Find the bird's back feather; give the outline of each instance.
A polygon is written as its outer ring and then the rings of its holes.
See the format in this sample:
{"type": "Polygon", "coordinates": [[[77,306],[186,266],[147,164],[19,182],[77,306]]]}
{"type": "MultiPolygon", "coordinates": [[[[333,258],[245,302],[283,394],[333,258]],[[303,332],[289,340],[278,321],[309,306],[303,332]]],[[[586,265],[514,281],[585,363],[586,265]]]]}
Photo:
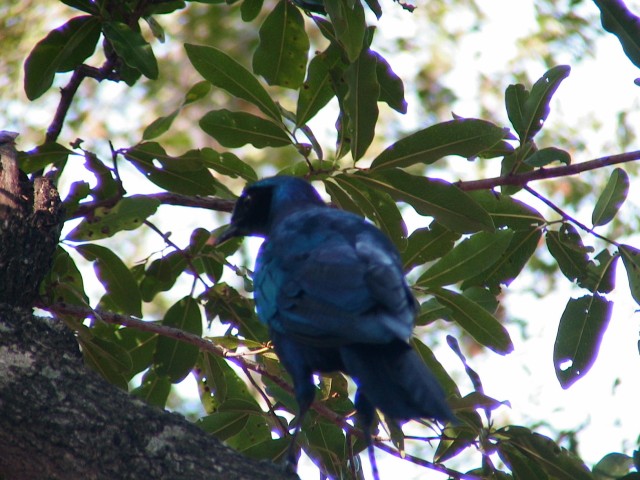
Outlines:
{"type": "Polygon", "coordinates": [[[295,212],[273,227],[258,256],[254,281],[256,290],[255,297],[259,316],[274,330],[313,342],[323,339],[339,346],[355,342],[372,343],[385,343],[397,339],[406,341],[410,338],[415,314],[414,300],[405,282],[398,255],[390,241],[378,230],[358,216],[342,211],[319,206],[295,212]]]}

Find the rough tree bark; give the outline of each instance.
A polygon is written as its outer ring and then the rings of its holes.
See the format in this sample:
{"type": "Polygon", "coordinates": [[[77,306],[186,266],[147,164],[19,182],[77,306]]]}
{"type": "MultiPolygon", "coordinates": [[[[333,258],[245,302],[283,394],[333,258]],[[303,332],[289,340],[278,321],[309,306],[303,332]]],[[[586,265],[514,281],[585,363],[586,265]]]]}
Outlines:
{"type": "Polygon", "coordinates": [[[59,238],[61,221],[60,201],[52,182],[42,177],[31,183],[17,168],[13,134],[0,133],[0,480],[79,479],[292,479],[281,468],[271,463],[247,458],[227,447],[180,416],[149,406],[119,390],[85,367],[72,331],[56,320],[33,316],[32,307],[40,281],[47,272],[59,238]]]}
{"type": "Polygon", "coordinates": [[[0,310],[0,478],[6,480],[75,479],[291,479],[276,464],[249,459],[230,449],[180,416],[147,405],[112,386],[84,366],[77,343],[68,329],[55,320],[35,317],[23,309],[1,305],[0,310]]]}

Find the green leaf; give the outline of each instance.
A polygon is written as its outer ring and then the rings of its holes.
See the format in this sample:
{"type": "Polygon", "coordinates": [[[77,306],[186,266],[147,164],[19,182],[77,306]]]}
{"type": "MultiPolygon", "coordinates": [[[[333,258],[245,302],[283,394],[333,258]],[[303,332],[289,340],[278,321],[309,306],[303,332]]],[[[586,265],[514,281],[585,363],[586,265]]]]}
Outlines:
{"type": "Polygon", "coordinates": [[[373,221],[395,244],[401,252],[405,249],[407,241],[407,233],[406,226],[396,204],[388,194],[369,188],[352,175],[343,174],[325,179],[325,186],[337,205],[342,208],[366,217],[373,221]]]}
{"type": "Polygon", "coordinates": [[[631,480],[624,477],[634,465],[633,458],[621,453],[613,452],[604,456],[593,468],[593,472],[597,480],[606,480],[610,479],[631,480]]]}
{"type": "Polygon", "coordinates": [[[72,70],[83,63],[83,61],[94,53],[100,34],[100,23],[97,18],[90,15],[84,15],[73,18],[60,27],[52,31],[33,48],[25,62],[25,72],[24,87],[27,97],[31,100],[35,100],[48,90],[52,84],[56,72],[64,72],[72,70]]]}
{"type": "Polygon", "coordinates": [[[562,315],[554,347],[553,359],[556,375],[561,385],[565,389],[569,387],[588,372],[596,360],[602,337],[608,326],[612,311],[613,303],[598,294],[594,294],[575,299],[570,299],[562,315]]]}
{"type": "Polygon", "coordinates": [[[521,134],[527,130],[526,122],[527,124],[526,114],[524,110],[526,101],[529,95],[529,91],[521,84],[510,84],[505,91],[505,102],[507,114],[510,121],[516,132],[523,138],[523,134],[521,134]]]}
{"type": "Polygon", "coordinates": [[[256,401],[247,387],[247,383],[240,378],[237,373],[229,364],[226,360],[210,353],[206,353],[201,356],[199,363],[202,379],[206,387],[205,391],[200,393],[202,395],[211,396],[216,409],[223,405],[226,405],[225,411],[231,411],[240,403],[244,405],[243,409],[253,412],[259,412],[260,408],[256,401]]]}
{"type": "Polygon", "coordinates": [[[220,50],[210,47],[198,46],[190,44],[184,44],[187,54],[192,64],[203,77],[214,85],[225,90],[234,96],[245,100],[255,105],[264,113],[276,121],[280,121],[281,116],[279,108],[253,74],[235,60],[220,50]]]}
{"type": "Polygon", "coordinates": [[[480,274],[465,281],[462,285],[462,289],[467,289],[473,285],[480,285],[485,286],[490,289],[493,293],[499,293],[501,285],[508,285],[518,276],[537,248],[542,232],[540,229],[532,229],[528,230],[516,230],[508,246],[499,259],[491,266],[480,274]]]}
{"type": "Polygon", "coordinates": [[[625,244],[619,246],[619,251],[626,270],[631,294],[634,300],[640,305],[640,250],[625,244]]]}
{"type": "Polygon", "coordinates": [[[32,173],[50,166],[55,166],[59,167],[65,163],[69,155],[76,155],[73,151],[55,142],[46,142],[27,152],[19,152],[18,159],[20,170],[28,174],[32,173]]]}
{"type": "Polygon", "coordinates": [[[305,451],[315,462],[319,462],[324,467],[324,471],[333,478],[344,478],[350,470],[347,465],[346,458],[345,438],[344,433],[341,428],[323,418],[319,417],[315,411],[310,411],[305,418],[303,431],[309,443],[308,447],[305,451]]]}
{"type": "MultiPolygon", "coordinates": [[[[144,7],[142,13],[143,19],[152,15],[159,15],[168,14],[173,12],[179,9],[185,8],[186,3],[182,0],[161,0],[163,1],[145,3],[143,4],[138,4],[138,7],[144,7]]],[[[211,2],[205,2],[208,3],[213,3],[211,2]]]]}
{"type": "Polygon", "coordinates": [[[408,238],[407,247],[402,253],[404,271],[408,271],[419,265],[440,258],[452,249],[455,243],[460,237],[460,235],[444,227],[437,222],[433,222],[428,228],[421,228],[414,230],[408,238]]]}
{"type": "Polygon", "coordinates": [[[448,155],[458,155],[469,159],[476,156],[489,149],[510,135],[508,129],[504,129],[484,120],[474,119],[457,119],[431,126],[407,136],[390,146],[374,159],[371,166],[372,170],[388,169],[394,167],[404,168],[419,163],[430,164],[448,155]]]}
{"type": "MultiPolygon", "coordinates": [[[[454,406],[458,409],[482,409],[486,411],[493,411],[503,406],[510,406],[509,401],[500,401],[486,395],[478,389],[477,389],[461,398],[455,400],[454,406]]],[[[474,371],[465,363],[465,370],[469,369],[477,377],[477,373],[474,371]]]]}
{"type": "Polygon", "coordinates": [[[213,435],[221,441],[225,441],[237,434],[241,432],[246,425],[250,417],[244,413],[231,411],[233,412],[216,412],[200,419],[195,423],[205,431],[213,435]]]}
{"type": "Polygon", "coordinates": [[[594,227],[604,225],[608,223],[613,219],[624,202],[629,191],[630,180],[626,172],[620,168],[616,168],[612,173],[594,208],[592,215],[592,222],[594,227]]]}
{"type": "Polygon", "coordinates": [[[160,117],[155,120],[145,128],[142,136],[143,140],[149,140],[157,137],[163,134],[168,131],[177,116],[181,111],[177,109],[170,114],[166,116],[160,117]]]}
{"type": "Polygon", "coordinates": [[[286,0],[281,0],[264,21],[259,32],[260,42],[253,55],[253,69],[255,73],[264,77],[270,85],[277,85],[292,89],[296,89],[303,83],[310,43],[304,27],[304,21],[301,13],[292,3],[286,0]]]}
{"type": "Polygon", "coordinates": [[[249,22],[255,19],[259,14],[262,8],[263,4],[263,0],[244,0],[240,8],[241,13],[241,17],[244,22],[249,22]]]}
{"type": "Polygon", "coordinates": [[[354,162],[363,157],[374,138],[378,114],[377,102],[380,89],[377,78],[376,70],[377,60],[375,55],[368,49],[363,49],[358,58],[349,65],[343,74],[348,87],[343,106],[348,116],[348,127],[350,146],[354,162]]]}
{"type": "Polygon", "coordinates": [[[543,225],[545,221],[544,217],[536,210],[532,207],[508,195],[501,194],[493,191],[481,190],[467,192],[470,197],[489,213],[495,226],[497,227],[507,227],[514,230],[529,230],[533,227],[543,225]]]}
{"type": "Polygon", "coordinates": [[[54,254],[51,268],[43,280],[40,286],[40,293],[43,298],[49,299],[51,303],[58,302],[62,302],[76,305],[89,306],[89,300],[85,292],[82,275],[68,252],[58,245],[54,254]]]}
{"type": "Polygon", "coordinates": [[[131,369],[131,359],[125,350],[114,342],[93,335],[86,330],[82,330],[77,337],[82,350],[84,360],[89,366],[99,373],[111,383],[126,391],[128,387],[128,383],[129,373],[131,369]]]}
{"type": "Polygon", "coordinates": [[[214,318],[218,316],[221,323],[228,324],[232,327],[238,330],[239,335],[251,340],[260,341],[267,341],[269,337],[267,327],[259,321],[255,313],[255,306],[253,302],[225,283],[217,283],[214,287],[207,290],[206,294],[207,302],[205,306],[208,318],[214,318]]]}
{"type": "Polygon", "coordinates": [[[243,429],[231,438],[224,442],[236,451],[243,452],[258,444],[271,440],[271,432],[269,426],[261,412],[257,414],[244,413],[238,412],[248,417],[243,429]]]}
{"type": "Polygon", "coordinates": [[[198,423],[200,427],[211,433],[237,451],[243,451],[251,446],[271,439],[270,431],[261,410],[255,401],[234,399],[226,402],[220,406],[218,411],[202,419],[198,423]]]}
{"type": "Polygon", "coordinates": [[[594,0],[595,5],[600,9],[602,26],[607,31],[617,36],[626,55],[634,65],[640,68],[640,19],[627,8],[624,2],[617,0],[594,0]]]}
{"type": "Polygon", "coordinates": [[[549,104],[559,85],[570,74],[570,67],[565,65],[559,65],[548,70],[533,86],[530,93],[521,85],[511,85],[506,89],[505,98],[508,116],[519,136],[521,145],[531,140],[541,129],[550,112],[549,104]]]}
{"type": "Polygon", "coordinates": [[[166,407],[165,406],[171,390],[171,382],[168,376],[160,376],[153,370],[149,370],[144,376],[139,387],[133,389],[130,393],[135,396],[142,399],[147,403],[162,408],[166,407]]]}
{"type": "Polygon", "coordinates": [[[485,288],[477,286],[471,286],[463,289],[463,295],[475,302],[490,313],[495,314],[497,311],[500,303],[497,297],[489,290],[485,288]]]}
{"type": "Polygon", "coordinates": [[[90,0],[61,0],[63,3],[72,7],[90,14],[98,14],[98,7],[90,0]]]}
{"type": "Polygon", "coordinates": [[[376,16],[379,20],[382,15],[382,10],[380,5],[378,1],[376,0],[365,0],[365,2],[376,16]]]}
{"type": "Polygon", "coordinates": [[[420,309],[415,322],[416,326],[422,326],[427,325],[441,319],[449,321],[453,321],[450,310],[438,302],[435,298],[431,297],[420,305],[420,309]]]}
{"type": "Polygon", "coordinates": [[[432,179],[411,175],[401,170],[394,169],[378,172],[374,175],[358,174],[358,178],[371,187],[389,193],[394,200],[408,203],[421,215],[431,216],[444,226],[457,233],[473,233],[481,230],[494,231],[494,225],[489,214],[466,193],[462,191],[454,185],[438,179],[432,179]]]}
{"type": "Polygon", "coordinates": [[[92,152],[85,152],[85,168],[94,175],[96,179],[96,186],[91,191],[92,198],[97,201],[110,199],[114,200],[123,194],[123,189],[120,181],[115,178],[114,169],[110,168],[92,152]]]}
{"type": "Polygon", "coordinates": [[[480,232],[461,242],[432,266],[417,280],[416,285],[424,287],[434,287],[452,284],[473,277],[486,270],[498,260],[507,248],[513,236],[513,231],[507,230],[502,230],[493,233],[487,232],[480,232]]]}
{"type": "Polygon", "coordinates": [[[254,444],[243,450],[243,454],[253,458],[266,459],[276,463],[284,463],[290,444],[290,438],[283,438],[269,439],[260,443],[254,444]]]}
{"type": "Polygon", "coordinates": [[[429,347],[416,337],[413,337],[410,341],[412,346],[436,378],[444,390],[447,397],[460,397],[460,392],[457,385],[441,364],[437,359],[429,347]]]}
{"type": "Polygon", "coordinates": [[[437,300],[440,304],[450,310],[451,314],[451,318],[455,321],[473,337],[477,342],[502,355],[510,353],[514,348],[508,332],[502,324],[490,313],[475,302],[465,296],[443,288],[435,288],[428,290],[437,300]]]}
{"type": "Polygon", "coordinates": [[[355,62],[358,58],[363,48],[366,28],[364,10],[359,0],[349,2],[346,0],[325,0],[324,3],[328,15],[333,26],[336,38],[345,51],[350,63],[355,62]]]}
{"type": "Polygon", "coordinates": [[[342,78],[342,74],[344,67],[340,55],[340,50],[332,43],[326,50],[315,55],[309,64],[307,76],[302,87],[299,91],[296,110],[296,126],[299,127],[305,124],[319,112],[335,95],[333,85],[337,78],[342,78]]]}
{"type": "Polygon", "coordinates": [[[157,39],[162,43],[164,43],[166,39],[165,31],[161,24],[152,16],[145,16],[144,19],[148,26],[153,36],[157,39]]]}
{"type": "Polygon", "coordinates": [[[569,153],[564,150],[553,147],[549,147],[538,150],[524,160],[525,163],[533,167],[543,167],[555,161],[558,161],[568,166],[571,162],[571,158],[569,153]]]}
{"type": "Polygon", "coordinates": [[[496,436],[506,438],[501,442],[507,442],[545,471],[545,473],[555,480],[593,480],[592,474],[580,459],[569,451],[561,447],[548,437],[535,433],[524,427],[510,426],[496,432],[496,436]]]}
{"type": "Polygon", "coordinates": [[[158,78],[158,65],[151,46],[144,38],[140,32],[121,22],[104,22],[102,25],[104,35],[120,58],[130,67],[140,71],[144,75],[148,78],[154,80],[158,78]]]}
{"type": "Polygon", "coordinates": [[[114,341],[124,349],[131,359],[132,363],[130,374],[132,376],[147,369],[152,363],[152,359],[158,337],[158,333],[144,332],[132,327],[132,328],[125,327],[116,329],[113,335],[114,341]]]}
{"type": "Polygon", "coordinates": [[[557,262],[560,269],[569,280],[574,281],[586,275],[589,261],[587,252],[577,231],[572,225],[564,223],[559,232],[552,231],[548,231],[546,237],[547,248],[557,262]]]}
{"type": "Polygon", "coordinates": [[[375,56],[377,61],[376,66],[376,75],[380,88],[379,101],[385,102],[393,109],[403,114],[407,112],[407,103],[404,97],[404,85],[401,78],[392,70],[388,62],[378,53],[371,51],[371,54],[375,56]]]}
{"type": "Polygon", "coordinates": [[[141,226],[144,220],[155,213],[160,204],[159,200],[142,195],[134,195],[122,199],[112,208],[102,207],[95,209],[93,215],[84,218],[80,224],[67,235],[67,240],[78,241],[94,241],[100,239],[111,237],[116,233],[123,230],[133,230],[141,226]]]}
{"type": "Polygon", "coordinates": [[[204,154],[198,150],[191,150],[178,157],[169,156],[161,145],[155,142],[145,142],[126,150],[125,157],[150,181],[162,188],[171,191],[188,195],[204,195],[223,194],[226,190],[224,186],[213,177],[205,165],[204,154]]]}
{"type": "MultiPolygon", "coordinates": [[[[444,462],[456,456],[463,451],[470,447],[477,444],[478,435],[481,429],[481,424],[479,415],[475,412],[470,413],[464,412],[456,412],[457,416],[465,419],[464,423],[456,428],[447,430],[447,435],[442,436],[435,453],[434,457],[434,461],[439,463],[444,462]],[[479,428],[473,428],[476,424],[479,428]]],[[[498,476],[493,471],[493,478],[496,480],[511,480],[511,477],[502,478],[498,476]]]]}
{"type": "Polygon", "coordinates": [[[282,126],[270,121],[245,112],[232,112],[225,109],[209,111],[199,122],[201,128],[225,147],[236,148],[251,143],[255,148],[274,147],[281,147],[291,145],[292,141],[282,126]]]}
{"type": "Polygon", "coordinates": [[[152,301],[156,294],[162,291],[167,291],[172,288],[179,276],[185,271],[188,266],[186,257],[183,252],[172,252],[159,259],[154,260],[146,271],[140,284],[140,288],[142,299],[148,302],[152,301]]]}
{"type": "Polygon", "coordinates": [[[221,153],[209,148],[203,148],[201,151],[203,160],[206,167],[210,168],[223,175],[234,178],[241,178],[251,182],[257,181],[258,177],[254,169],[231,152],[223,152],[221,153]]]}
{"type": "Polygon", "coordinates": [[[597,262],[589,261],[585,275],[578,279],[578,284],[582,287],[588,289],[592,292],[609,293],[614,290],[615,284],[617,261],[620,255],[612,255],[608,250],[604,249],[594,258],[597,262]]]}
{"type": "Polygon", "coordinates": [[[183,102],[183,106],[193,103],[204,98],[211,90],[211,84],[206,81],[200,81],[193,85],[185,95],[183,102]]]}
{"type": "Polygon", "coordinates": [[[142,317],[141,304],[141,298],[138,286],[131,272],[117,255],[107,248],[94,244],[83,244],[75,247],[77,252],[80,253],[86,260],[94,262],[94,269],[98,278],[104,287],[112,302],[119,312],[139,317],[142,317]]]}
{"type": "MultiPolygon", "coordinates": [[[[178,383],[188,375],[197,361],[199,350],[197,346],[163,336],[159,336],[154,355],[155,371],[160,376],[167,375],[172,383],[178,383]]],[[[202,320],[198,302],[190,296],[186,296],[169,308],[161,324],[202,336],[202,320]]]]}
{"type": "Polygon", "coordinates": [[[542,468],[537,463],[537,462],[525,455],[515,447],[506,442],[498,442],[498,452],[499,456],[509,468],[517,480],[545,480],[549,478],[542,468]]]}
{"type": "Polygon", "coordinates": [[[91,193],[91,188],[89,183],[85,181],[72,182],[67,196],[63,201],[63,209],[65,213],[65,218],[69,219],[73,217],[80,203],[88,197],[91,193]]]}

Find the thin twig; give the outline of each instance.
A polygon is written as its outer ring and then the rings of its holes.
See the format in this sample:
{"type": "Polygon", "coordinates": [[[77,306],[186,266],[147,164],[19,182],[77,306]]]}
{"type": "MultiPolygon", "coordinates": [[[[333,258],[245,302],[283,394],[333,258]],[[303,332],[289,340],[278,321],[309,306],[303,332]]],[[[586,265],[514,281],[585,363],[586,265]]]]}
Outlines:
{"type": "Polygon", "coordinates": [[[270,414],[274,419],[277,425],[282,436],[291,436],[288,430],[276,413],[270,400],[266,394],[261,386],[256,382],[251,373],[246,367],[242,367],[244,373],[256,390],[266,404],[270,414]]]}
{"type": "Polygon", "coordinates": [[[574,224],[584,231],[610,244],[618,246],[618,243],[594,231],[593,228],[588,227],[584,224],[564,211],[550,200],[537,192],[530,187],[525,185],[523,189],[538,199],[561,216],[564,220],[574,224]]]}

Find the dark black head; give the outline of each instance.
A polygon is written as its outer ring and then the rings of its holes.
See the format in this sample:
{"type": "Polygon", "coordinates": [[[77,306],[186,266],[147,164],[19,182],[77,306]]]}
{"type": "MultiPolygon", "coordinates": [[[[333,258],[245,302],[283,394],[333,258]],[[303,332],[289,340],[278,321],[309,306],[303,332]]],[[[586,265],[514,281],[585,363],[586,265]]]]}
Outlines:
{"type": "Polygon", "coordinates": [[[318,193],[307,181],[296,177],[286,176],[276,176],[261,180],[247,187],[237,201],[232,215],[230,227],[218,238],[217,244],[235,236],[267,236],[273,223],[292,211],[311,206],[321,206],[325,205],[318,193]]]}

